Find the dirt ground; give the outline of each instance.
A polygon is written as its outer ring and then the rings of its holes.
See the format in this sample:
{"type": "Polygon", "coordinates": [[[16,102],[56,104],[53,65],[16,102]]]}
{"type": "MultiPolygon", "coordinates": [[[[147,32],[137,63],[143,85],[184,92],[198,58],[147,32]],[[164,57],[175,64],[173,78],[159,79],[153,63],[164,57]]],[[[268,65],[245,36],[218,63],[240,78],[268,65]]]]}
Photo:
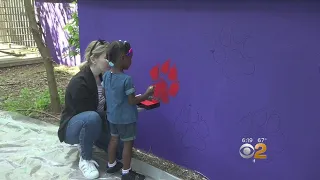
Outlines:
{"type": "MultiPolygon", "coordinates": [[[[36,65],[30,65],[8,68],[0,68],[0,109],[3,109],[3,103],[9,98],[13,99],[20,96],[20,92],[22,88],[27,88],[31,90],[44,91],[47,87],[46,72],[44,67],[41,63],[36,65]]],[[[149,153],[138,150],[134,150],[134,154],[135,158],[142,160],[154,166],[178,177],[184,180],[205,180],[205,177],[193,171],[184,168],[170,162],[157,157],[149,153]]],[[[69,81],[74,74],[78,72],[79,69],[76,67],[69,68],[64,66],[55,66],[55,75],[58,87],[61,89],[65,89],[69,81]]],[[[34,113],[29,116],[57,125],[59,122],[59,114],[52,114],[49,110],[45,110],[34,113]]],[[[28,111],[33,111],[26,109],[27,110],[20,109],[21,112],[28,111]]]]}
{"type": "MultiPolygon", "coordinates": [[[[47,89],[47,85],[46,72],[44,66],[41,64],[34,65],[29,65],[21,66],[6,68],[0,68],[0,109],[2,109],[2,103],[9,98],[19,97],[21,89],[26,88],[30,89],[30,91],[43,91],[47,89]]],[[[77,72],[76,68],[69,68],[63,66],[55,68],[55,72],[57,84],[59,89],[65,89],[65,88],[73,74],[77,72]]],[[[39,118],[50,123],[57,124],[59,118],[59,114],[54,114],[49,111],[43,111],[48,114],[40,113],[33,114],[33,118],[39,118]],[[47,115],[51,114],[52,116],[47,115]]]]}

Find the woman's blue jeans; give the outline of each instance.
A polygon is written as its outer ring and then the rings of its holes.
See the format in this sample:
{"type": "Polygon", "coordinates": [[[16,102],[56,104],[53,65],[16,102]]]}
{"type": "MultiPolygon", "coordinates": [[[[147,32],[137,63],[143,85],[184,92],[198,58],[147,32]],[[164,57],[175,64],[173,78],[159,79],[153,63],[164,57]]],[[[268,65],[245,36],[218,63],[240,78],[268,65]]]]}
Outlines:
{"type": "MultiPolygon", "coordinates": [[[[75,144],[80,144],[81,150],[81,157],[86,160],[92,160],[93,145],[94,145],[108,153],[108,147],[109,141],[111,137],[109,128],[108,123],[104,115],[100,115],[94,111],[87,111],[76,115],[69,120],[66,131],[65,142],[72,145],[75,144]],[[107,126],[103,131],[102,125],[102,121],[106,121],[107,126]]],[[[117,152],[117,158],[118,160],[122,159],[123,142],[119,141],[117,152]]]]}

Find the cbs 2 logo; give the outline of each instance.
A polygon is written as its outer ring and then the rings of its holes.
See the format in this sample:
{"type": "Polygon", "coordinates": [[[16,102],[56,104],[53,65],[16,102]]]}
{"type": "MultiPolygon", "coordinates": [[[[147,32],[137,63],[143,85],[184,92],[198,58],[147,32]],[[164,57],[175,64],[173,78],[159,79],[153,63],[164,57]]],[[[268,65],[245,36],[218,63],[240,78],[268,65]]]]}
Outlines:
{"type": "Polygon", "coordinates": [[[241,157],[247,159],[252,158],[250,157],[254,156],[254,159],[266,159],[268,155],[264,154],[266,152],[267,148],[266,144],[262,143],[257,143],[254,148],[251,144],[245,143],[247,144],[244,144],[240,147],[239,152],[241,157]]]}

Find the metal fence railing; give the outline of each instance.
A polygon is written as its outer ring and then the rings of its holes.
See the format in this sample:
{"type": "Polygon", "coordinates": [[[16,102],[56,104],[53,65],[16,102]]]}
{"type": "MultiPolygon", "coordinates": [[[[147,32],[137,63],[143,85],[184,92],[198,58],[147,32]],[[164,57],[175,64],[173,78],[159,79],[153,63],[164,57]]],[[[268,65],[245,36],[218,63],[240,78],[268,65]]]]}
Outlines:
{"type": "MultiPolygon", "coordinates": [[[[23,0],[0,0],[0,43],[11,43],[19,45],[21,45],[29,47],[36,47],[36,44],[34,40],[31,32],[29,28],[29,23],[25,11],[23,0]]],[[[33,1],[34,3],[34,0],[30,0],[33,1]]]]}

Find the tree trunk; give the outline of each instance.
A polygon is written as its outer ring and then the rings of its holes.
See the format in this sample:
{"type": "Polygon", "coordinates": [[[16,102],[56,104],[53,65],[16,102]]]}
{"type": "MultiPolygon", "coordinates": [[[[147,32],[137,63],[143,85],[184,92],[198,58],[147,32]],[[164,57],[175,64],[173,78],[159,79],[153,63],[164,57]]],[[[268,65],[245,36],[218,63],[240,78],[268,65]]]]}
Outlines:
{"type": "Polygon", "coordinates": [[[24,0],[25,11],[29,21],[30,28],[32,33],[38,49],[43,59],[44,64],[46,71],[47,78],[49,91],[50,95],[51,105],[51,110],[56,113],[58,113],[61,111],[59,95],[58,94],[57,85],[54,74],[54,68],[52,62],[52,60],[49,48],[46,45],[42,38],[43,32],[39,22],[37,24],[36,17],[34,10],[34,4],[32,4],[33,0],[24,0]]]}

